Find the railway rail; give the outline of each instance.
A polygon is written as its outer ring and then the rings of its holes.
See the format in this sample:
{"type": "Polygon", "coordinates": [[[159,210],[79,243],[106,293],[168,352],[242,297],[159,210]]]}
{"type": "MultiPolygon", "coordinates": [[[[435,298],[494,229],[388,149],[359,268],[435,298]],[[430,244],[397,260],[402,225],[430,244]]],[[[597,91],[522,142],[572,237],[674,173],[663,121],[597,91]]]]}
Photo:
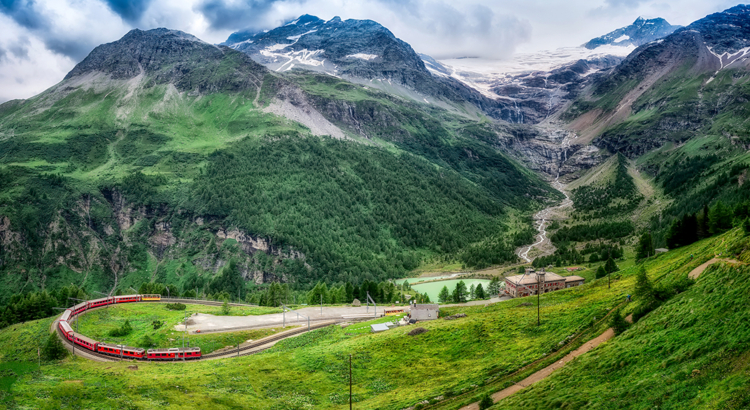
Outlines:
{"type": "MultiPolygon", "coordinates": [[[[339,319],[317,319],[317,323],[307,326],[293,329],[242,345],[236,349],[208,354],[195,358],[177,356],[168,361],[207,360],[245,356],[258,353],[271,348],[279,341],[288,338],[298,336],[308,331],[324,327],[347,320],[343,318],[339,319]]],[[[96,310],[109,305],[94,301],[89,307],[78,310],[74,307],[67,311],[52,323],[51,328],[64,343],[67,350],[72,351],[77,355],[88,359],[103,362],[108,362],[126,360],[153,361],[151,357],[129,357],[122,354],[127,348],[119,350],[121,355],[110,355],[79,346],[64,333],[70,332],[69,325],[64,332],[62,325],[68,325],[67,321],[78,320],[77,316],[86,313],[91,310],[96,310]]],[[[194,304],[213,306],[220,306],[223,302],[190,299],[166,298],[158,300],[143,300],[139,298],[138,302],[152,303],[157,302],[163,302],[194,304]]],[[[230,304],[234,306],[254,306],[241,304],[230,304]]]]}

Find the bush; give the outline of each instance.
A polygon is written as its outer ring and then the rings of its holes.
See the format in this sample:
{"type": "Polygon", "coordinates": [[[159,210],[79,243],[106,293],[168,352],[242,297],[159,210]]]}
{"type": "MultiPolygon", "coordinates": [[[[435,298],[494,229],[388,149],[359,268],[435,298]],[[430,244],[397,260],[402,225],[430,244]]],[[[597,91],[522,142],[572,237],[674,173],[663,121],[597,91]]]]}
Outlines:
{"type": "Polygon", "coordinates": [[[485,393],[482,397],[479,403],[479,408],[480,410],[484,410],[490,408],[494,403],[492,399],[489,394],[490,393],[485,393]]]}
{"type": "Polygon", "coordinates": [[[623,317],[619,309],[612,313],[610,320],[610,326],[614,331],[616,335],[623,333],[628,328],[628,324],[623,317]]]}
{"type": "Polygon", "coordinates": [[[186,309],[186,305],[181,303],[173,303],[171,304],[167,304],[166,307],[168,310],[172,310],[181,311],[186,309]]]}
{"type": "Polygon", "coordinates": [[[152,339],[148,335],[144,335],[144,336],[141,341],[140,344],[141,347],[148,348],[155,346],[155,344],[152,339]]]}
{"type": "Polygon", "coordinates": [[[50,334],[44,347],[43,348],[43,354],[46,360],[59,360],[64,358],[68,354],[65,348],[55,332],[55,333],[50,334]]]}
{"type": "Polygon", "coordinates": [[[428,332],[428,330],[424,328],[420,327],[418,327],[409,332],[408,335],[413,336],[414,336],[428,332]]]}
{"type": "Polygon", "coordinates": [[[223,315],[229,315],[230,311],[230,307],[227,299],[224,299],[221,310],[223,315]]]}
{"type": "Polygon", "coordinates": [[[123,337],[129,335],[132,331],[133,330],[129,322],[129,320],[126,320],[122,327],[115,329],[111,330],[109,333],[110,336],[115,337],[123,337]]]}
{"type": "Polygon", "coordinates": [[[637,307],[635,309],[632,314],[632,319],[634,323],[636,322],[660,305],[654,301],[651,301],[647,303],[642,303],[637,307]]]}

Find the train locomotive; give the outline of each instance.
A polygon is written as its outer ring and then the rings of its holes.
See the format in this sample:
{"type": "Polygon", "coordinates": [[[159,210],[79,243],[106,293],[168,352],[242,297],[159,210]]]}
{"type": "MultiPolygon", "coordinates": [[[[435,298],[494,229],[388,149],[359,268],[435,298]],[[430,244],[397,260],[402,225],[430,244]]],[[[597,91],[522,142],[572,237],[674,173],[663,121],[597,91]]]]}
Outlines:
{"type": "Polygon", "coordinates": [[[161,295],[125,295],[102,298],[80,303],[65,311],[60,318],[58,326],[60,331],[69,341],[82,348],[101,354],[122,358],[144,360],[167,361],[196,360],[201,358],[201,349],[197,347],[160,349],[146,349],[120,345],[116,345],[98,342],[79,333],[74,332],[70,323],[76,316],[85,312],[89,309],[115,304],[148,301],[161,301],[161,295]]]}

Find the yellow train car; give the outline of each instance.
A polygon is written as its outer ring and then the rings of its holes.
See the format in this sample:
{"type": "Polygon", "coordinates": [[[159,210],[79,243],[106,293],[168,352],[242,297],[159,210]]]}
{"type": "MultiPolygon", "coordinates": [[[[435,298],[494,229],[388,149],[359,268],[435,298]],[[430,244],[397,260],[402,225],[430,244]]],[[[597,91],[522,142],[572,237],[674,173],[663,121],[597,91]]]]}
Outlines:
{"type": "Polygon", "coordinates": [[[385,316],[388,316],[399,315],[405,312],[405,309],[403,308],[384,308],[385,316]]]}
{"type": "Polygon", "coordinates": [[[141,295],[141,300],[144,301],[160,301],[161,299],[161,295],[159,294],[143,294],[145,295],[141,295]]]}

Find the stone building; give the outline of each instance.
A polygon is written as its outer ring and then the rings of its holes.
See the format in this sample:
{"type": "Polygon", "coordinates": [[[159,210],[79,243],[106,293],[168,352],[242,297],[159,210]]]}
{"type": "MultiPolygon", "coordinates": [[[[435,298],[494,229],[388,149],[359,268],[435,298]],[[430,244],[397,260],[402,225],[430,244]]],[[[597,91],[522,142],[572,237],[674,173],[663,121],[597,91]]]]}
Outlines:
{"type": "Polygon", "coordinates": [[[434,320],[438,318],[439,314],[439,304],[413,304],[410,309],[410,318],[418,321],[429,320],[434,320]]]}
{"type": "Polygon", "coordinates": [[[541,287],[541,293],[545,293],[573,286],[579,285],[583,283],[583,278],[576,276],[572,276],[569,278],[576,278],[570,281],[570,286],[567,286],[567,278],[551,272],[546,272],[542,269],[539,273],[532,269],[528,269],[525,273],[521,275],[510,276],[505,278],[505,293],[513,297],[522,297],[538,294],[538,288],[541,287]],[[542,276],[539,279],[537,273],[542,276]]]}

